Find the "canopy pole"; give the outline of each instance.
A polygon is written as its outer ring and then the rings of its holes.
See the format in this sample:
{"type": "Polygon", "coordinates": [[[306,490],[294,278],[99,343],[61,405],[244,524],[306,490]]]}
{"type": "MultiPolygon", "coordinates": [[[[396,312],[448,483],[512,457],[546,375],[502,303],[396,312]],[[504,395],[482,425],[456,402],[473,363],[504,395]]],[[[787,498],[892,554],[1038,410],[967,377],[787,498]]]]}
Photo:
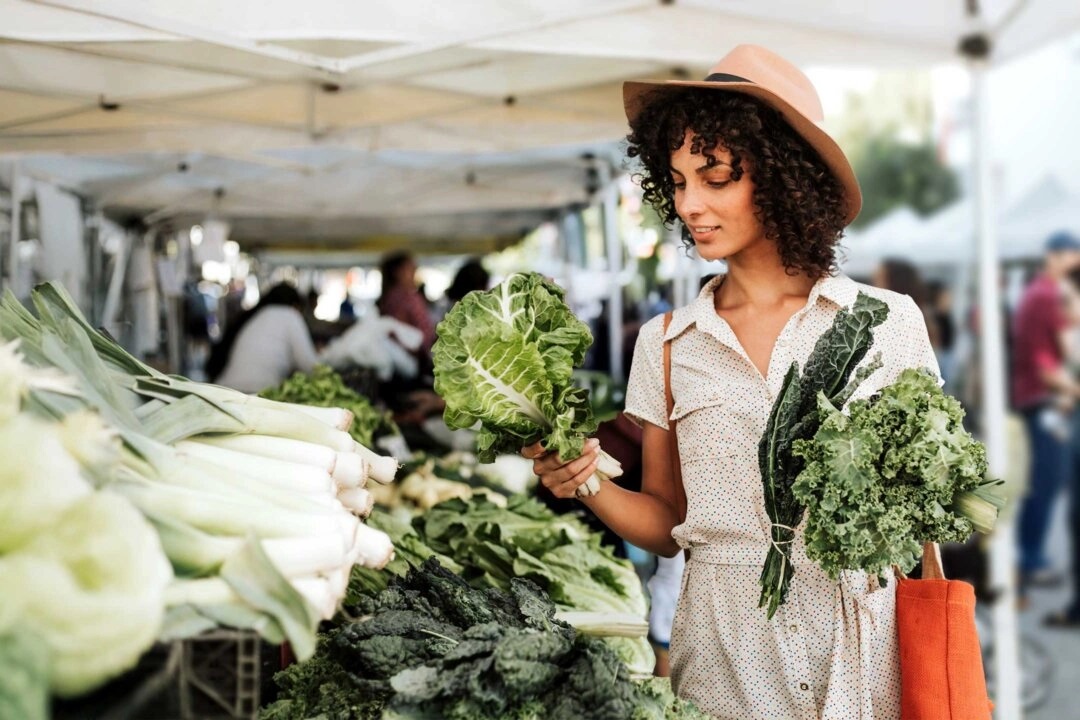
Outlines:
{"type": "MultiPolygon", "coordinates": [[[[980,354],[982,369],[983,434],[988,456],[989,472],[992,477],[1004,477],[1008,460],[1006,432],[1006,387],[999,270],[996,229],[993,219],[989,137],[988,70],[985,57],[969,57],[973,88],[975,126],[974,151],[975,223],[978,246],[978,285],[981,335],[980,354]]],[[[1015,567],[1014,530],[1012,520],[1003,519],[990,538],[990,579],[997,593],[992,608],[994,623],[994,664],[996,717],[1003,720],[1020,720],[1023,711],[1020,699],[1020,674],[1018,656],[1016,600],[1013,576],[1015,567]]]]}

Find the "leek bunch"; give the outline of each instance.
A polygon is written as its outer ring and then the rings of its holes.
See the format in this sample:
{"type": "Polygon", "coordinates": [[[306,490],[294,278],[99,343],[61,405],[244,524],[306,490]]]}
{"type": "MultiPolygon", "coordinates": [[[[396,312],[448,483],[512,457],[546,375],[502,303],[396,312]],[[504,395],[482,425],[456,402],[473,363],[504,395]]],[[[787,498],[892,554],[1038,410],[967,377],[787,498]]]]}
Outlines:
{"type": "Polygon", "coordinates": [[[334,614],[345,592],[353,565],[380,569],[394,556],[390,536],[362,523],[373,505],[366,481],[391,482],[398,464],[356,443],[347,431],[353,417],[345,410],[285,404],[158,372],[131,356],[110,338],[91,327],[59,284],[38,285],[32,295],[36,316],[25,309],[9,292],[0,303],[0,338],[17,342],[26,361],[43,378],[69,377],[75,389],[51,387],[47,381],[26,388],[21,404],[28,412],[57,423],[92,409],[118,435],[116,462],[87,473],[96,489],[126,499],[152,526],[176,576],[164,593],[168,609],[161,636],[166,639],[193,635],[216,626],[255,629],[272,643],[288,640],[300,659],[313,653],[316,624],[334,614]]]}

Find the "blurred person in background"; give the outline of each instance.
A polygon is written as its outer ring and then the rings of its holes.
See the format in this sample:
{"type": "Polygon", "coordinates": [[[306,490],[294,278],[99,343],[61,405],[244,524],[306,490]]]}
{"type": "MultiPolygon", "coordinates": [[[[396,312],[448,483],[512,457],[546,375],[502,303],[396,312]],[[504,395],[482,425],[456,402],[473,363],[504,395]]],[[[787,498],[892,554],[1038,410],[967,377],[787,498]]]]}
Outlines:
{"type": "Polygon", "coordinates": [[[487,290],[490,280],[490,274],[484,267],[480,258],[474,257],[468,259],[457,271],[444,296],[437,305],[435,309],[436,323],[441,320],[452,307],[470,292],[487,290]]]}
{"type": "MultiPolygon", "coordinates": [[[[1069,460],[1070,468],[1066,483],[1070,506],[1067,519],[1071,556],[1072,599],[1064,609],[1051,613],[1043,619],[1047,626],[1080,629],[1080,406],[1075,406],[1071,415],[1071,427],[1069,460]]],[[[1065,292],[1068,327],[1063,336],[1065,362],[1070,376],[1075,380],[1080,377],[1080,264],[1068,272],[1063,287],[1065,292]]]]}
{"type": "Polygon", "coordinates": [[[295,371],[310,372],[318,362],[315,348],[307,324],[301,311],[304,306],[303,300],[295,287],[281,282],[265,293],[255,307],[241,315],[226,331],[222,341],[214,347],[206,364],[206,374],[213,382],[247,393],[254,393],[280,383],[295,371]]]}
{"type": "Polygon", "coordinates": [[[925,284],[926,292],[926,312],[933,327],[930,336],[935,348],[942,376],[946,383],[947,388],[951,387],[955,379],[954,351],[956,346],[957,334],[953,316],[952,295],[945,283],[938,281],[930,281],[925,284]]]}
{"type": "Polygon", "coordinates": [[[908,261],[895,258],[885,258],[876,268],[871,281],[872,285],[908,296],[913,300],[924,316],[930,341],[935,350],[940,346],[937,323],[930,312],[928,291],[916,266],[908,261]]]}
{"type": "Polygon", "coordinates": [[[1043,270],[1026,287],[1012,319],[1011,399],[1015,408],[1024,418],[1030,446],[1030,466],[1027,492],[1020,507],[1018,525],[1021,600],[1031,586],[1059,584],[1065,578],[1050,567],[1044,548],[1054,504],[1071,471],[1071,415],[1080,396],[1080,383],[1069,373],[1066,361],[1066,333],[1070,326],[1065,285],[1069,272],[1080,266],[1080,239],[1061,231],[1046,240],[1043,270]]]}
{"type": "Polygon", "coordinates": [[[436,337],[436,326],[431,314],[431,308],[416,281],[417,264],[412,254],[407,251],[398,251],[384,256],[380,264],[382,280],[382,292],[376,303],[380,315],[393,318],[420,331],[422,338],[420,346],[411,352],[417,362],[415,375],[407,376],[397,372],[390,381],[381,385],[380,394],[393,412],[394,419],[413,448],[428,449],[426,433],[415,430],[429,419],[440,414],[446,405],[433,390],[433,365],[431,349],[436,337]]]}
{"type": "Polygon", "coordinates": [[[384,256],[380,264],[380,270],[382,278],[382,292],[376,303],[379,313],[384,316],[392,317],[423,332],[423,342],[416,354],[419,364],[419,372],[421,376],[431,372],[431,348],[435,340],[435,324],[430,316],[428,304],[417,285],[416,280],[417,265],[411,253],[403,250],[384,256]]]}

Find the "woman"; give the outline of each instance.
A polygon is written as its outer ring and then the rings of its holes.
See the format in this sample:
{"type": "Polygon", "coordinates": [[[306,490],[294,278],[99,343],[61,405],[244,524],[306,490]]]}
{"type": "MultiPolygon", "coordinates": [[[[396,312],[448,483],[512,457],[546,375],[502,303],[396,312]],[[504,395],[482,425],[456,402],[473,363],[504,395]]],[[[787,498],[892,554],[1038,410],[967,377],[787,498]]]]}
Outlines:
{"type": "Polygon", "coordinates": [[[382,280],[382,292],[376,304],[381,315],[389,316],[418,329],[423,333],[423,344],[416,354],[421,366],[421,374],[430,371],[430,351],[435,339],[435,325],[431,317],[428,303],[416,285],[415,278],[417,266],[411,254],[404,252],[396,252],[385,257],[380,264],[382,280]]]}
{"type": "Polygon", "coordinates": [[[280,282],[262,296],[255,307],[240,317],[211,355],[206,367],[207,374],[214,382],[248,393],[255,393],[280,383],[295,371],[310,372],[318,361],[312,338],[300,309],[303,305],[300,293],[290,285],[280,282]]]}
{"type": "MultiPolygon", "coordinates": [[[[889,304],[889,317],[875,332],[873,354],[880,351],[884,366],[861,385],[860,397],[892,381],[903,368],[936,366],[920,311],[908,297],[858,284],[835,272],[837,242],[862,205],[855,174],[837,144],[818,125],[823,118],[815,89],[800,70],[762,47],[740,46],[723,58],[705,81],[624,84],[624,101],[631,129],[628,153],[641,161],[644,196],[668,223],[681,222],[684,239],[707,260],[725,260],[727,269],[705,285],[695,302],[676,310],[666,331],[660,316],[645,324],[637,341],[626,399],[626,413],[643,426],[643,486],[637,493],[607,483],[584,503],[626,541],[668,557],[689,549],[671,640],[671,673],[676,692],[715,717],[733,720],[770,719],[897,720],[901,710],[893,583],[884,588],[863,572],[848,572],[836,583],[806,557],[801,527],[791,549],[796,571],[787,601],[770,621],[759,607],[759,579],[770,537],[756,450],[770,410],[790,363],[803,363],[840,308],[851,306],[860,290],[889,304]],[[687,508],[683,518],[669,444],[668,432],[676,432],[687,508]],[[671,341],[672,414],[667,412],[662,354],[665,341],[671,341]]],[[[542,483],[559,497],[570,497],[597,467],[596,445],[590,441],[582,457],[566,462],[535,445],[524,449],[542,483]]]]}

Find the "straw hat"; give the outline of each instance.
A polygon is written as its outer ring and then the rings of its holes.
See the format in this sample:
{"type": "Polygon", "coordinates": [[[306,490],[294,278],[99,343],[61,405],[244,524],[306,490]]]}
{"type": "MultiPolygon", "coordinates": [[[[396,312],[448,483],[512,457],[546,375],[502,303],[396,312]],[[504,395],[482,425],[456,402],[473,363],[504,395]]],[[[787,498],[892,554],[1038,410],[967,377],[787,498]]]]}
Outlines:
{"type": "Polygon", "coordinates": [[[794,65],[772,52],[759,46],[744,44],[736,47],[719,61],[703,81],[630,81],[623,84],[623,95],[626,114],[631,123],[661,89],[686,87],[707,88],[749,95],[780,112],[789,125],[815,149],[843,187],[846,200],[846,223],[850,223],[859,213],[862,203],[861,191],[852,167],[840,147],[820,126],[824,118],[819,97],[808,77],[794,65]]]}

